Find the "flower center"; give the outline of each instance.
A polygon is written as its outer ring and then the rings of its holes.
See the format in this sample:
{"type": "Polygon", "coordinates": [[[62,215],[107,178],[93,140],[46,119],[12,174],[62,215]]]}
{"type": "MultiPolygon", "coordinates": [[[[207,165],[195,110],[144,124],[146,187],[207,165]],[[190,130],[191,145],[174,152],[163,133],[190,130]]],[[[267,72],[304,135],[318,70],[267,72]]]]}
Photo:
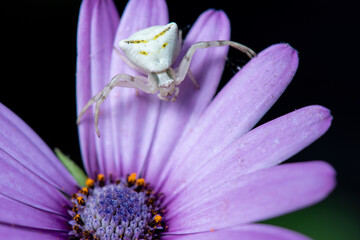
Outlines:
{"type": "Polygon", "coordinates": [[[82,188],[79,192],[72,195],[71,201],[73,206],[69,213],[72,218],[69,222],[73,229],[68,233],[75,239],[97,239],[102,240],[107,239],[111,240],[128,239],[148,239],[159,238],[159,234],[166,229],[163,219],[164,209],[161,208],[161,194],[157,194],[150,188],[149,184],[145,184],[145,180],[141,178],[137,178],[135,173],[129,175],[126,179],[114,181],[109,180],[105,181],[104,175],[99,174],[97,180],[88,179],[86,182],[87,187],[82,188]]]}

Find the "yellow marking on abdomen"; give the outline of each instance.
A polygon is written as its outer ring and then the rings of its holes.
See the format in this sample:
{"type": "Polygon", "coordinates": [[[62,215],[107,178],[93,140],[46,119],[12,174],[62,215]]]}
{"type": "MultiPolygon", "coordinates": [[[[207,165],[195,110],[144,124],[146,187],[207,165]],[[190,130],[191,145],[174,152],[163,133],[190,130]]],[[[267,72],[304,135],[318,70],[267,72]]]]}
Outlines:
{"type": "Polygon", "coordinates": [[[129,44],[131,43],[132,44],[147,43],[149,42],[146,40],[131,40],[127,41],[124,41],[129,44]]]}
{"type": "Polygon", "coordinates": [[[153,40],[154,39],[155,40],[159,37],[165,34],[171,27],[170,25],[169,27],[164,30],[158,34],[154,36],[153,40]]]}
{"type": "Polygon", "coordinates": [[[147,55],[149,54],[145,51],[140,51],[139,54],[146,55],[147,55]]]}
{"type": "Polygon", "coordinates": [[[165,48],[168,44],[169,43],[164,43],[162,46],[162,48],[165,48]]]}

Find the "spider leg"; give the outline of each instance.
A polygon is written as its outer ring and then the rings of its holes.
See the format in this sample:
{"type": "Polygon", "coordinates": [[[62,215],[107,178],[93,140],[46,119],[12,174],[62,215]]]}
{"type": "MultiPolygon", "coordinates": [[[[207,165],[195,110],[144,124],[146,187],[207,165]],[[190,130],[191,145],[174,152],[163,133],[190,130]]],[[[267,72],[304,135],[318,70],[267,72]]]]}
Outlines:
{"type": "Polygon", "coordinates": [[[193,83],[195,86],[195,87],[199,89],[200,87],[200,86],[196,80],[196,79],[193,74],[191,70],[190,69],[189,67],[187,74],[188,75],[190,79],[193,83]]]}
{"type": "Polygon", "coordinates": [[[174,90],[175,92],[174,91],[173,96],[171,100],[172,101],[174,102],[174,100],[175,102],[177,98],[179,93],[179,88],[177,87],[176,86],[174,90]]]}
{"type": "Polygon", "coordinates": [[[176,85],[180,84],[185,78],[189,71],[190,63],[194,54],[197,49],[204,48],[214,47],[225,46],[230,46],[239,50],[245,53],[250,58],[252,58],[257,55],[254,51],[247,47],[241,44],[231,41],[223,40],[225,41],[213,41],[199,42],[192,45],[187,52],[181,62],[178,68],[177,74],[176,85]]]}
{"type": "Polygon", "coordinates": [[[139,89],[147,93],[155,93],[157,90],[152,87],[148,82],[147,78],[140,76],[136,76],[134,77],[130,75],[126,74],[118,74],[112,78],[110,82],[104,87],[104,89],[91,98],[83,108],[80,113],[77,119],[77,124],[79,124],[81,118],[90,106],[95,103],[94,121],[96,133],[98,137],[100,137],[100,133],[98,128],[99,118],[100,106],[105,100],[108,96],[114,87],[123,87],[139,89]]]}
{"type": "Polygon", "coordinates": [[[161,93],[158,93],[157,96],[160,100],[167,101],[171,101],[167,98],[162,96],[161,93]]]}
{"type": "Polygon", "coordinates": [[[179,45],[182,46],[183,42],[183,32],[180,28],[178,36],[179,45]]]}
{"type": "MultiPolygon", "coordinates": [[[[198,82],[197,82],[195,77],[192,72],[190,68],[189,67],[187,74],[192,82],[195,86],[196,88],[200,89],[200,86],[198,82]]],[[[176,68],[175,71],[175,76],[174,80],[176,81],[177,78],[175,77],[178,76],[179,70],[179,68],[176,68]]]]}

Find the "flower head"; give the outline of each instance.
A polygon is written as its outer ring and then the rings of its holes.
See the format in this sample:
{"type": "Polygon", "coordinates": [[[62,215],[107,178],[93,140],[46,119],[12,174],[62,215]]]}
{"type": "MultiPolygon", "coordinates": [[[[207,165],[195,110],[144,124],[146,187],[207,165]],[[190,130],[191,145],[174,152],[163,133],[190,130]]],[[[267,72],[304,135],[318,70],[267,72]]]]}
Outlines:
{"type": "MultiPolygon", "coordinates": [[[[204,49],[195,54],[190,68],[202,88],[196,89],[189,80],[180,86],[182,93],[175,103],[159,101],[155,96],[142,93],[136,94],[135,89],[115,89],[103,106],[100,118],[101,140],[96,137],[90,113],[79,126],[80,144],[85,168],[89,178],[81,189],[48,148],[31,129],[8,109],[0,104],[0,132],[1,188],[0,230],[1,236],[7,239],[52,239],[56,237],[62,239],[140,239],[144,238],[179,239],[216,239],[225,238],[248,239],[308,239],[297,233],[276,227],[254,223],[311,205],[325,198],[335,186],[334,169],[323,161],[286,164],[278,165],[300,151],[324,134],[330,126],[332,117],[326,108],[319,106],[307,106],[252,129],[286,88],[296,71],[298,63],[297,52],[286,44],[276,44],[262,51],[239,71],[221,91],[214,97],[224,65],[227,48],[204,49]]],[[[167,6],[163,0],[130,0],[120,20],[111,0],[85,0],[82,4],[79,21],[78,42],[77,103],[80,110],[90,97],[102,89],[112,76],[119,73],[139,74],[124,64],[114,48],[120,40],[141,29],[153,25],[166,24],[168,20],[167,6]]],[[[229,39],[229,20],[222,11],[208,10],[200,16],[185,39],[181,56],[195,42],[204,40],[229,39]]]]}

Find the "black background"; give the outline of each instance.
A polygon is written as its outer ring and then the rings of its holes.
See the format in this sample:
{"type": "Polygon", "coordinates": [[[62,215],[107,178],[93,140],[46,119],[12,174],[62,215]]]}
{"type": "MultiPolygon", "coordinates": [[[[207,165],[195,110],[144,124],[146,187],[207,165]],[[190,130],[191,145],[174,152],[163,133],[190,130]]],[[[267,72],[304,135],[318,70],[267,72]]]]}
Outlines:
{"type": "MultiPolygon", "coordinates": [[[[264,122],[304,106],[314,104],[320,104],[331,109],[334,120],[331,128],[321,139],[294,157],[289,161],[299,161],[323,159],[331,163],[337,171],[338,185],[335,191],[327,201],[332,201],[333,211],[346,213],[347,219],[337,219],[337,221],[348,221],[356,226],[360,223],[359,198],[359,157],[358,150],[360,146],[359,133],[359,80],[358,40],[356,36],[359,31],[358,7],[345,1],[327,1],[315,0],[310,2],[302,1],[184,1],[168,1],[170,21],[176,21],[181,28],[194,22],[201,13],[209,8],[222,9],[228,14],[232,27],[232,40],[245,44],[258,52],[272,44],[282,42],[289,43],[299,51],[300,61],[298,71],[293,81],[280,99],[261,121],[264,122]]],[[[58,147],[73,159],[81,162],[78,144],[75,109],[76,32],[80,0],[46,1],[36,0],[32,1],[20,0],[2,8],[2,44],[1,55],[3,59],[0,92],[0,101],[15,112],[37,132],[51,148],[58,147]]],[[[231,67],[225,69],[222,85],[232,77],[231,67]]],[[[116,0],[116,3],[121,13],[127,1],[116,0]]],[[[230,56],[239,56],[231,50],[230,56]]],[[[344,232],[348,229],[338,229],[344,232]]]]}

